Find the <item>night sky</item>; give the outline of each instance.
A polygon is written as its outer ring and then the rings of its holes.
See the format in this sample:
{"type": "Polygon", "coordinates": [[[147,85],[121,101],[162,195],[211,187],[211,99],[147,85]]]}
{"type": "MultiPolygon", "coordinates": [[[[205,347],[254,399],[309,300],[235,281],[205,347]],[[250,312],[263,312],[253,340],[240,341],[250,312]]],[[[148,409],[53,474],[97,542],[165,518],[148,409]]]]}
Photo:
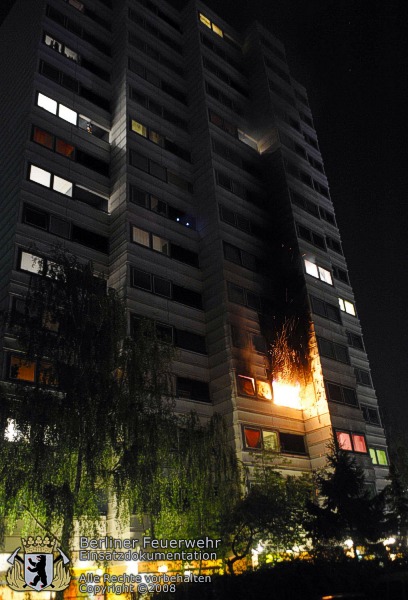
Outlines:
{"type": "MultiPolygon", "coordinates": [[[[235,0],[207,0],[206,4],[228,22],[241,30],[256,18],[285,44],[291,74],[306,87],[328,179],[356,301],[380,406],[393,435],[398,427],[408,436],[408,398],[406,377],[408,370],[408,280],[406,252],[408,221],[407,194],[408,186],[407,151],[408,129],[408,38],[404,30],[408,15],[408,3],[403,0],[254,0],[246,3],[235,0]]],[[[12,1],[1,0],[0,22],[12,1]]],[[[173,0],[171,4],[179,6],[184,0],[173,0]]]]}

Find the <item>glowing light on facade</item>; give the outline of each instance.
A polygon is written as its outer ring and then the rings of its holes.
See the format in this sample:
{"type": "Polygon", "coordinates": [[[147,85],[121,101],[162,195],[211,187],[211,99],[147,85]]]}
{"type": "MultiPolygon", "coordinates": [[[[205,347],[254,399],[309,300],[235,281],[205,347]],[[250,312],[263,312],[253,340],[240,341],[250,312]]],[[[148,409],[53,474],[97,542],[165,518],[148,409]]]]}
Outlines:
{"type": "Polygon", "coordinates": [[[273,393],[273,402],[275,405],[302,410],[302,403],[300,395],[300,385],[298,382],[294,383],[287,383],[283,381],[277,380],[272,381],[273,393]]]}

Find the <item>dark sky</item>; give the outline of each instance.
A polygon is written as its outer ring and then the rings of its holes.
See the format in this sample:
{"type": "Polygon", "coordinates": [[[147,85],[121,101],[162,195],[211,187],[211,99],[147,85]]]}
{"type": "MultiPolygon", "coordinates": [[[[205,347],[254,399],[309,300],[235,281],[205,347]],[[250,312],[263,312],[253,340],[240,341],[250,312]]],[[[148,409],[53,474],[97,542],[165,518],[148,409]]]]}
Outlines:
{"type": "MultiPolygon", "coordinates": [[[[408,369],[408,262],[406,256],[408,220],[408,170],[406,166],[408,158],[408,44],[404,29],[408,15],[406,0],[254,0],[248,2],[233,0],[207,0],[206,4],[228,22],[241,30],[256,18],[285,43],[291,74],[306,86],[339,226],[372,371],[372,376],[382,409],[393,426],[408,432],[408,398],[406,373],[408,369]]],[[[0,19],[6,10],[9,0],[1,0],[0,19]]]]}

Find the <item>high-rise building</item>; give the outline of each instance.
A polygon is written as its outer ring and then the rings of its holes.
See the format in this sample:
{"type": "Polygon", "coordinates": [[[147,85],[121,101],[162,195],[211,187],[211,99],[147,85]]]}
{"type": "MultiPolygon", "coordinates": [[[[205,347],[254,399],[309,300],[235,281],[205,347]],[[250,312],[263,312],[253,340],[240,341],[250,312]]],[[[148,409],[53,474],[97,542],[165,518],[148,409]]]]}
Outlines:
{"type": "MultiPolygon", "coordinates": [[[[282,43],[256,22],[244,33],[235,31],[201,2],[191,0],[180,13],[162,0],[17,0],[1,31],[1,107],[0,190],[1,214],[1,303],[4,310],[19,306],[32,276],[44,276],[53,247],[60,244],[83,260],[90,260],[127,301],[130,333],[141,316],[153,320],[161,337],[178,348],[174,368],[174,391],[179,412],[194,409],[204,418],[216,411],[224,414],[239,458],[249,463],[252,454],[265,448],[277,450],[289,460],[284,467],[292,472],[309,471],[324,465],[330,439],[354,455],[365,470],[368,484],[383,488],[389,459],[356,307],[305,88],[291,77],[282,43]]],[[[25,365],[15,339],[6,336],[3,346],[3,380],[35,382],[38,373],[35,365],[25,365]]]]}

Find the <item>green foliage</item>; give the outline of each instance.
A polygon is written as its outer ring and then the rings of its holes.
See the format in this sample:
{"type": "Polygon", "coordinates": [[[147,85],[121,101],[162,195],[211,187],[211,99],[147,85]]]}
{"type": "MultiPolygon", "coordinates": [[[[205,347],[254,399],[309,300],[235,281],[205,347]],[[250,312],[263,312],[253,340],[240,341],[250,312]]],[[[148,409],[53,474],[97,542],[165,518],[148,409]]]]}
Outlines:
{"type": "Polygon", "coordinates": [[[237,461],[223,421],[217,414],[204,426],[194,414],[182,417],[174,413],[171,384],[172,347],[159,339],[154,324],[146,320],[140,320],[132,338],[126,337],[126,315],[124,306],[115,292],[106,288],[105,282],[95,277],[92,266],[80,264],[74,256],[59,251],[51,263],[46,277],[33,277],[26,299],[24,314],[12,314],[10,325],[28,360],[43,364],[36,384],[19,383],[2,396],[0,419],[3,432],[12,419],[17,433],[13,442],[0,436],[0,483],[1,523],[12,527],[17,517],[23,517],[32,535],[35,526],[56,536],[67,550],[72,538],[74,524],[79,523],[82,532],[96,534],[100,521],[101,501],[114,500],[118,519],[123,522],[132,514],[149,517],[151,528],[155,535],[182,539],[206,535],[218,536],[218,524],[228,496],[233,503],[240,491],[237,461]]]}
{"type": "Polygon", "coordinates": [[[365,479],[363,470],[349,454],[333,446],[331,452],[328,456],[328,468],[317,474],[316,481],[319,503],[309,504],[310,519],[307,525],[308,532],[312,537],[315,555],[331,558],[344,557],[344,542],[348,539],[352,539],[354,547],[359,546],[367,548],[370,544],[378,541],[383,534],[385,518],[384,509],[384,494],[372,495],[365,486],[365,479]]]}
{"type": "Polygon", "coordinates": [[[232,574],[235,562],[246,557],[261,542],[265,552],[282,553],[304,543],[305,539],[303,524],[307,501],[311,492],[311,480],[307,475],[293,476],[285,476],[275,467],[271,465],[269,460],[269,464],[258,465],[255,469],[252,482],[243,498],[232,507],[223,524],[224,528],[224,536],[228,543],[228,549],[226,563],[232,574]]]}

